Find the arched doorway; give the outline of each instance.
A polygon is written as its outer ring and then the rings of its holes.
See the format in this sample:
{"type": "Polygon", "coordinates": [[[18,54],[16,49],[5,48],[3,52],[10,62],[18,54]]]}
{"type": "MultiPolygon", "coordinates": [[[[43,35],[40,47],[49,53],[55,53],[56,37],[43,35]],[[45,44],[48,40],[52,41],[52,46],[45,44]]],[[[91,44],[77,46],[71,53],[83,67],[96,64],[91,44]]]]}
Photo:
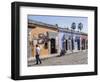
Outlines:
{"type": "Polygon", "coordinates": [[[51,41],[51,46],[50,44],[51,50],[51,54],[56,53],[56,46],[55,42],[56,42],[54,38],[51,38],[50,43],[51,41]]]}
{"type": "Polygon", "coordinates": [[[77,49],[80,50],[80,39],[77,39],[77,49]]]}
{"type": "Polygon", "coordinates": [[[74,42],[73,37],[71,41],[72,43],[72,50],[74,50],[74,42]]]}
{"type": "Polygon", "coordinates": [[[86,49],[85,48],[85,39],[82,39],[82,50],[86,49]]]}
{"type": "Polygon", "coordinates": [[[66,50],[68,50],[68,40],[66,40],[66,50]]]}

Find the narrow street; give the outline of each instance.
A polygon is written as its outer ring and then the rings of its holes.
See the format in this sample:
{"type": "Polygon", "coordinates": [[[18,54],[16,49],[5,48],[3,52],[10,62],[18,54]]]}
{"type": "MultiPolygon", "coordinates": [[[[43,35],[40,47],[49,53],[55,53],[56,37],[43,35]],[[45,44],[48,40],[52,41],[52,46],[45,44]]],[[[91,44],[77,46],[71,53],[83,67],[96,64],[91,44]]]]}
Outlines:
{"type": "Polygon", "coordinates": [[[28,61],[28,66],[45,66],[58,65],[72,65],[83,64],[87,64],[88,62],[88,56],[86,55],[88,55],[87,51],[80,51],[82,52],[78,52],[64,55],[64,56],[59,57],[55,57],[44,59],[42,60],[42,64],[35,65],[35,62],[30,61],[29,63],[28,61]]]}

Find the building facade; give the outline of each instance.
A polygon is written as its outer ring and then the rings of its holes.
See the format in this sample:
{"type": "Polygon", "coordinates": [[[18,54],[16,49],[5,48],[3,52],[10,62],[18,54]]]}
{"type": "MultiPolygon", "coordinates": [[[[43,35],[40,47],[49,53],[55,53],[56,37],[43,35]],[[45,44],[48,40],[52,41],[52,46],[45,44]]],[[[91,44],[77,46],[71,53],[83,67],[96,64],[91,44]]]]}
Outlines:
{"type": "Polygon", "coordinates": [[[51,56],[57,54],[58,52],[58,30],[56,26],[55,25],[51,25],[40,22],[34,21],[29,20],[28,23],[28,38],[29,36],[28,41],[28,58],[34,57],[35,55],[36,44],[38,44],[41,50],[40,54],[42,58],[43,57],[47,57],[51,55],[51,56]]]}
{"type": "Polygon", "coordinates": [[[83,50],[87,50],[88,48],[88,35],[85,33],[80,32],[67,29],[68,28],[61,28],[56,25],[52,25],[36,21],[32,20],[28,20],[28,32],[27,30],[28,34],[27,32],[28,36],[27,48],[28,50],[27,54],[28,52],[28,57],[29,59],[34,57],[35,55],[36,44],[38,44],[41,50],[40,54],[42,58],[43,57],[48,57],[53,56],[60,55],[61,50],[65,50],[67,55],[67,53],[77,52],[83,50]]]}
{"type": "Polygon", "coordinates": [[[88,45],[88,35],[85,33],[80,32],[71,30],[64,28],[59,28],[59,44],[60,50],[64,50],[67,52],[65,53],[73,52],[77,52],[81,50],[86,50],[88,45]]]}

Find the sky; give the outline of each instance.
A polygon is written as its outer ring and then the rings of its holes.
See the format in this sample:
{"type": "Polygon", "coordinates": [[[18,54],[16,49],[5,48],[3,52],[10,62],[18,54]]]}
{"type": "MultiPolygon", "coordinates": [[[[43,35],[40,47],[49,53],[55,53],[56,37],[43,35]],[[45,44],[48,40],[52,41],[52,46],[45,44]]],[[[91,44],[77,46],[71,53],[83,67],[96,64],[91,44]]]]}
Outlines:
{"type": "Polygon", "coordinates": [[[66,27],[70,28],[72,23],[75,22],[76,24],[76,32],[78,29],[77,28],[79,23],[81,22],[83,25],[82,33],[83,32],[88,33],[88,18],[87,17],[83,17],[69,16],[55,16],[41,15],[28,15],[28,19],[39,21],[44,23],[51,24],[53,25],[58,24],[59,27],[64,28],[68,28],[66,27]]]}

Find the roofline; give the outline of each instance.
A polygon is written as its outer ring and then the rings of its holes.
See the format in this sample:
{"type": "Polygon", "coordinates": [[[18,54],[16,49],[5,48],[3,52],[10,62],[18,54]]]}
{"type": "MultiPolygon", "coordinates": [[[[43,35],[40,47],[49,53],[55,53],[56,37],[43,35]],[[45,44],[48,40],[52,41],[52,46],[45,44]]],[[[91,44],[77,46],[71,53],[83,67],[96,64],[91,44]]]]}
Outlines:
{"type": "Polygon", "coordinates": [[[54,29],[54,30],[58,30],[58,28],[50,27],[49,27],[42,25],[35,24],[32,26],[33,25],[29,26],[28,24],[28,28],[34,28],[35,26],[39,26],[43,28],[54,29]]]}
{"type": "Polygon", "coordinates": [[[28,25],[31,24],[41,26],[48,28],[46,27],[50,27],[50,29],[54,28],[52,29],[58,29],[58,27],[54,25],[41,22],[33,20],[28,19],[28,25]]]}
{"type": "MultiPolygon", "coordinates": [[[[37,25],[43,27],[43,28],[54,29],[54,30],[57,30],[62,32],[68,32],[71,33],[73,31],[69,29],[69,30],[65,28],[62,28],[51,24],[47,24],[47,23],[40,22],[35,20],[28,19],[28,27],[31,28],[35,27],[37,25]],[[31,26],[29,26],[30,24],[31,26]],[[34,26],[32,27],[32,26],[34,26]]],[[[78,31],[75,31],[72,33],[81,34],[81,35],[87,35],[87,33],[84,33],[84,32],[78,32],[78,31]]]]}

